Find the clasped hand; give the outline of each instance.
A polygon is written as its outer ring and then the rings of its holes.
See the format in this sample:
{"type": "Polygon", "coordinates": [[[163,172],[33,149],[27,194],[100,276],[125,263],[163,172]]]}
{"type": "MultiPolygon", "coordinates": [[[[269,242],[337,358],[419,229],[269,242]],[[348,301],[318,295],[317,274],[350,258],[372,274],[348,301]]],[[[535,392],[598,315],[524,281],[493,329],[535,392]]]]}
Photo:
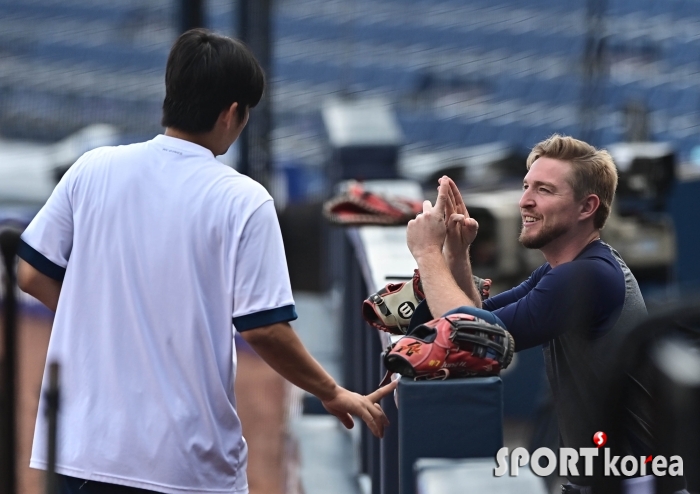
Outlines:
{"type": "Polygon", "coordinates": [[[478,222],[469,216],[466,206],[456,185],[449,177],[443,176],[439,181],[438,196],[434,206],[427,199],[423,204],[423,212],[407,224],[407,244],[413,256],[417,259],[427,254],[443,253],[447,259],[462,259],[467,257],[467,250],[476,237],[478,230],[478,222]]]}

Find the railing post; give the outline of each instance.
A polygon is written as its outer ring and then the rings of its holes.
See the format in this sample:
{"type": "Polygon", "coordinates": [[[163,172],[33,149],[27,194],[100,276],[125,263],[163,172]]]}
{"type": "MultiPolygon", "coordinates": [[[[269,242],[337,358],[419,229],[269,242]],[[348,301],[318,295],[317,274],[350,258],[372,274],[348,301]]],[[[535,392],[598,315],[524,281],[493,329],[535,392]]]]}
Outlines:
{"type": "Polygon", "coordinates": [[[7,494],[13,494],[17,493],[16,464],[16,394],[17,308],[15,263],[16,253],[21,231],[11,227],[3,227],[0,231],[0,250],[2,257],[4,270],[3,285],[4,301],[3,305],[4,325],[4,355],[1,372],[2,378],[0,398],[0,410],[2,414],[0,418],[0,460],[0,483],[7,494]]]}
{"type": "Polygon", "coordinates": [[[58,415],[60,404],[59,377],[59,364],[53,361],[49,366],[49,386],[46,392],[46,413],[48,425],[47,452],[46,494],[58,494],[58,481],[55,469],[56,465],[57,453],[58,415]]]}

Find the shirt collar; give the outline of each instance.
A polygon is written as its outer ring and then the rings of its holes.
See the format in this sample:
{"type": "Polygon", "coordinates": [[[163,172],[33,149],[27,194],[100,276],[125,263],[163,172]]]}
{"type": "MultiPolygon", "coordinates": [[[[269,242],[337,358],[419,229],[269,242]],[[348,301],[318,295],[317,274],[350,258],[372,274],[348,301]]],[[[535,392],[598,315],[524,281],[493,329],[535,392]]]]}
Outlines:
{"type": "Polygon", "coordinates": [[[197,155],[210,158],[214,158],[213,153],[208,149],[198,144],[182,139],[161,134],[155,137],[152,142],[167,148],[173,148],[191,155],[197,155]]]}

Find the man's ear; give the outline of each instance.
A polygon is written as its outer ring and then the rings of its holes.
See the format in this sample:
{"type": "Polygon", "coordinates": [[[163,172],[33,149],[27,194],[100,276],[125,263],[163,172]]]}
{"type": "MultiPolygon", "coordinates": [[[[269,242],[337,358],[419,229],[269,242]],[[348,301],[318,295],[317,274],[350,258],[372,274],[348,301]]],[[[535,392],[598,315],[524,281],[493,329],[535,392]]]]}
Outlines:
{"type": "Polygon", "coordinates": [[[238,125],[238,116],[237,111],[238,107],[238,103],[234,101],[229,107],[221,111],[220,118],[227,129],[228,129],[234,126],[238,125]]]}
{"type": "Polygon", "coordinates": [[[598,209],[600,205],[600,201],[599,197],[595,194],[591,194],[583,199],[580,204],[581,204],[580,218],[583,220],[587,219],[591,217],[595,214],[598,209]]]}

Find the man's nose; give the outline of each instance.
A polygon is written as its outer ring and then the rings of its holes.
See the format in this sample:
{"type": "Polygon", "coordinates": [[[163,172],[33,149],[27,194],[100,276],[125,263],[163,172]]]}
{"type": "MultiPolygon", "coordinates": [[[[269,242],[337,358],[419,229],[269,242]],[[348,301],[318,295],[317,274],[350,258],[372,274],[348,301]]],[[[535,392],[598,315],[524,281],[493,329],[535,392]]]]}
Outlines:
{"type": "Polygon", "coordinates": [[[534,199],[533,201],[532,195],[529,191],[529,189],[524,189],[523,193],[519,202],[519,206],[522,210],[523,209],[534,206],[534,199]]]}

